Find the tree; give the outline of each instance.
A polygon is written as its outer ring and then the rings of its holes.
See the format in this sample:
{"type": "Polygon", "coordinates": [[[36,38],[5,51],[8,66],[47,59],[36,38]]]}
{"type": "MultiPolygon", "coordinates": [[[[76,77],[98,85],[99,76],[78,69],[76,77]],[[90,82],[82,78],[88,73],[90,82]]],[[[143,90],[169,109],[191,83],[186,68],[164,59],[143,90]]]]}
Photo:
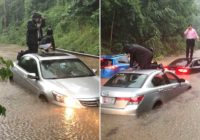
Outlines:
{"type": "MultiPolygon", "coordinates": [[[[195,15],[199,15],[198,11],[198,7],[196,5],[195,0],[187,1],[189,0],[150,0],[126,0],[128,1],[120,0],[103,0],[102,3],[102,13],[101,17],[102,24],[101,28],[102,34],[102,46],[104,51],[105,49],[114,53],[114,51],[119,50],[115,53],[120,53],[119,44],[126,40],[127,41],[140,44],[146,46],[150,46],[155,49],[155,54],[161,55],[172,52],[178,51],[183,48],[184,48],[182,35],[185,28],[189,23],[195,23],[195,15]]],[[[196,26],[197,25],[197,19],[196,21],[196,26]]]]}

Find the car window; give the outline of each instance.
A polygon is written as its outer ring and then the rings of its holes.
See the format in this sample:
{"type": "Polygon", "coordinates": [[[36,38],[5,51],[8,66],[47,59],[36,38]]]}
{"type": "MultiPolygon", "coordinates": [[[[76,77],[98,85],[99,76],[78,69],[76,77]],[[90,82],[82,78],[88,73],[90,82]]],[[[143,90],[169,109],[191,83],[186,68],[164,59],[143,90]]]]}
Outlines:
{"type": "Polygon", "coordinates": [[[161,74],[158,74],[153,77],[151,82],[154,87],[156,87],[167,84],[166,78],[165,78],[163,74],[159,73],[161,74]]]}
{"type": "Polygon", "coordinates": [[[189,64],[187,59],[183,58],[185,59],[178,59],[170,63],[169,66],[184,66],[184,67],[188,65],[189,64]]]}
{"type": "Polygon", "coordinates": [[[123,56],[121,57],[120,57],[117,59],[118,63],[129,63],[129,60],[127,56],[123,56]]]}
{"type": "Polygon", "coordinates": [[[101,59],[101,68],[102,68],[113,65],[113,63],[112,59],[101,59]]]}
{"type": "Polygon", "coordinates": [[[196,60],[193,64],[193,66],[196,66],[194,67],[199,66],[200,66],[200,60],[196,60]]]}
{"type": "Polygon", "coordinates": [[[118,74],[117,74],[109,80],[108,81],[104,86],[115,87],[133,88],[141,88],[145,81],[147,77],[148,76],[144,74],[128,73],[120,73],[118,74]]]}
{"type": "Polygon", "coordinates": [[[169,83],[178,83],[178,79],[174,74],[166,72],[165,74],[169,81],[169,83]]]}
{"type": "Polygon", "coordinates": [[[26,56],[21,59],[20,60],[18,63],[18,65],[26,71],[30,73],[36,73],[34,74],[38,75],[38,70],[36,61],[32,58],[28,56],[26,56]]]}
{"type": "Polygon", "coordinates": [[[59,60],[45,60],[41,62],[41,71],[43,78],[48,79],[57,79],[68,78],[81,77],[85,77],[94,76],[94,74],[83,62],[78,59],[63,59],[59,60]]]}

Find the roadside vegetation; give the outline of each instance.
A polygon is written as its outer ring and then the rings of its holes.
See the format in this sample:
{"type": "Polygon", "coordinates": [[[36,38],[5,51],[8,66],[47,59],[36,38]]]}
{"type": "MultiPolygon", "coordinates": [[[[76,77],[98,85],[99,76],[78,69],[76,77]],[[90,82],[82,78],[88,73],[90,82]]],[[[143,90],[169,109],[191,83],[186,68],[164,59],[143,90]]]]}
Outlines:
{"type": "MultiPolygon", "coordinates": [[[[13,64],[12,61],[8,60],[4,60],[1,56],[0,59],[0,80],[2,81],[6,81],[4,80],[10,79],[8,78],[12,76],[12,72],[11,72],[10,68],[13,64]]],[[[1,105],[0,106],[0,115],[4,115],[5,117],[6,113],[6,108],[1,105]]]]}
{"type": "Polygon", "coordinates": [[[102,3],[102,13],[101,17],[102,25],[102,32],[101,36],[102,40],[102,54],[110,54],[121,53],[122,46],[121,42],[127,41],[138,44],[153,48],[156,57],[166,56],[168,55],[182,53],[185,49],[185,42],[183,33],[189,24],[193,24],[193,26],[198,32],[200,35],[200,31],[199,12],[200,2],[196,0],[158,0],[103,0],[102,3]]]}
{"type": "MultiPolygon", "coordinates": [[[[62,48],[75,51],[88,53],[96,55],[99,53],[99,0],[0,0],[0,20],[2,21],[0,24],[0,43],[8,43],[17,44],[22,46],[26,46],[26,27],[27,21],[31,19],[31,15],[33,11],[40,12],[46,20],[46,27],[50,25],[53,28],[56,47],[62,48]]],[[[45,34],[45,27],[43,31],[45,34]]]]}

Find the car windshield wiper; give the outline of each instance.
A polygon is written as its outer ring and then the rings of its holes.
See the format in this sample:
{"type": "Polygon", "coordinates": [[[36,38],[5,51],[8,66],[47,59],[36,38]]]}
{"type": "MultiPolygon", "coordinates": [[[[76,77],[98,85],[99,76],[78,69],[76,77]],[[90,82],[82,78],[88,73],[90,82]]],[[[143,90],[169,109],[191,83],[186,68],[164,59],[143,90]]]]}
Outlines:
{"type": "Polygon", "coordinates": [[[60,79],[57,77],[53,77],[51,78],[44,78],[47,79],[60,79]]]}

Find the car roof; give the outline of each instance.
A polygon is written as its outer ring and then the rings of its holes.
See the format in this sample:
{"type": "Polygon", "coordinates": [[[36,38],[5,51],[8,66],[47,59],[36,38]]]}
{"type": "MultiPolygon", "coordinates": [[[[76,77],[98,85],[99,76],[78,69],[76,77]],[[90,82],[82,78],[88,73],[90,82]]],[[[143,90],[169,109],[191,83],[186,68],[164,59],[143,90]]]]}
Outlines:
{"type": "MultiPolygon", "coordinates": [[[[178,58],[172,61],[172,62],[180,60],[188,60],[185,58],[178,58]]],[[[196,60],[200,59],[200,58],[196,57],[192,58],[192,61],[191,62],[195,60],[196,60]]]]}
{"type": "Polygon", "coordinates": [[[39,54],[35,53],[27,54],[24,56],[33,56],[39,59],[40,60],[46,60],[61,59],[79,59],[77,57],[71,54],[67,53],[60,53],[55,52],[51,53],[37,53],[39,54]]]}
{"type": "Polygon", "coordinates": [[[119,54],[115,55],[102,55],[101,58],[106,59],[110,59],[119,58],[125,56],[124,54],[119,54]]]}
{"type": "Polygon", "coordinates": [[[194,57],[194,59],[193,57],[191,61],[189,61],[185,58],[178,58],[169,63],[168,66],[174,66],[181,61],[187,61],[187,64],[185,64],[185,67],[190,65],[195,61],[200,59],[200,58],[196,57],[194,57]]]}
{"type": "Polygon", "coordinates": [[[142,74],[149,75],[153,73],[160,72],[163,70],[152,69],[149,69],[145,70],[125,70],[118,73],[131,73],[142,74]]]}

